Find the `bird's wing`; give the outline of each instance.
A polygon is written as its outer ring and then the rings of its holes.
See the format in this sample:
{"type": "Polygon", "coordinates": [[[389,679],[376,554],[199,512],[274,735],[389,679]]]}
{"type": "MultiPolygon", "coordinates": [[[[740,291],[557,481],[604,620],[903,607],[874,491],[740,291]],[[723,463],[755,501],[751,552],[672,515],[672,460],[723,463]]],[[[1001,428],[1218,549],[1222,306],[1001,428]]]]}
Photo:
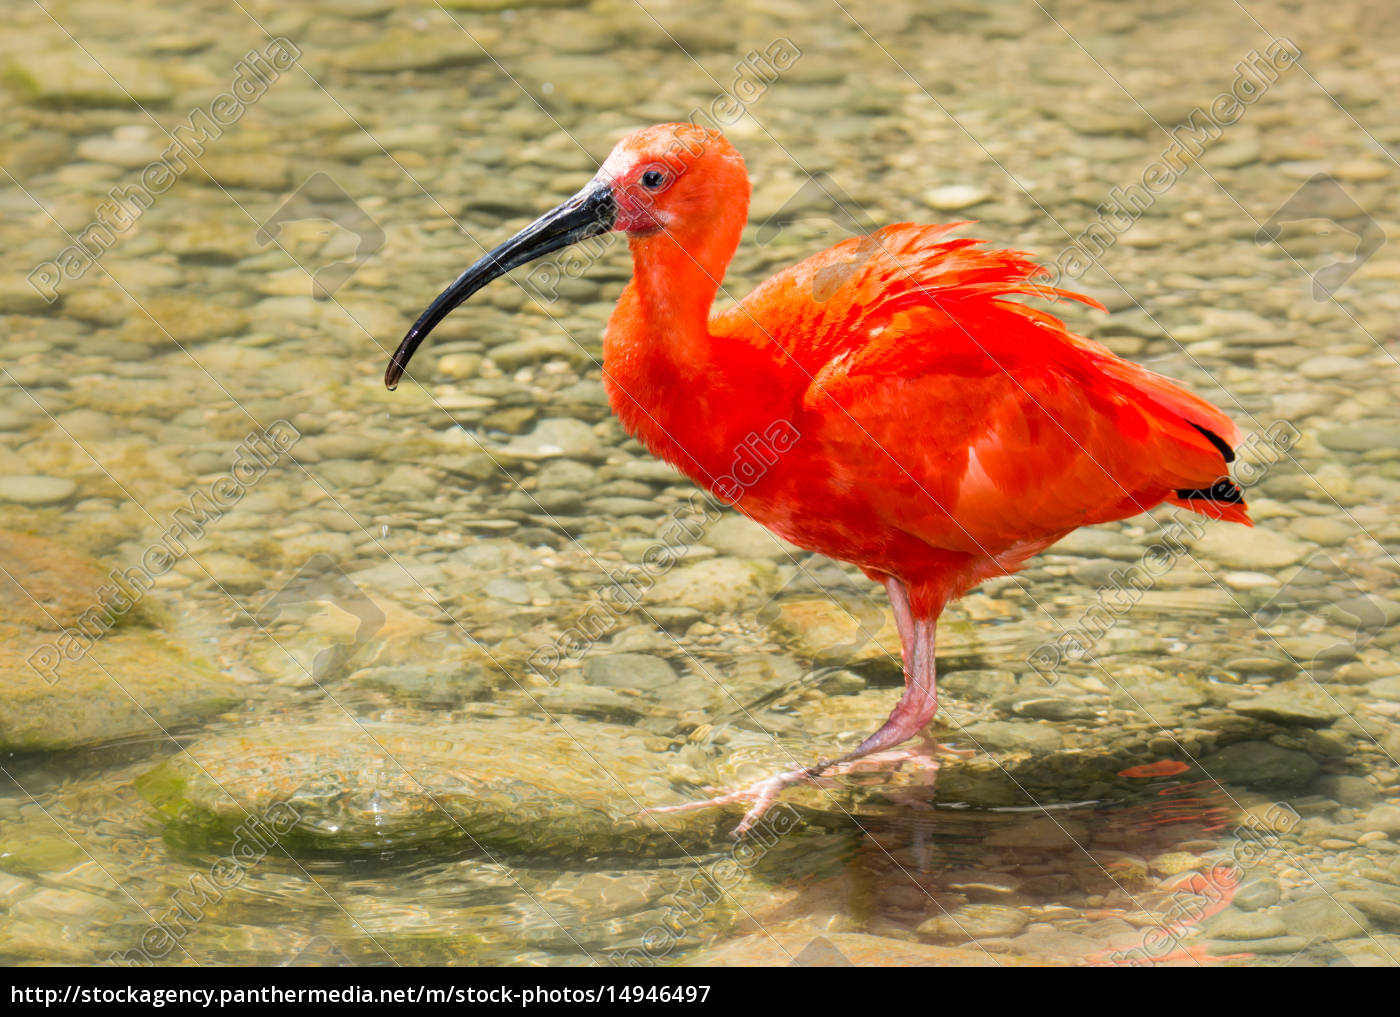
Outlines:
{"type": "Polygon", "coordinates": [[[862,237],[852,237],[772,276],[712,323],[712,332],[740,336],[754,344],[779,347],[787,361],[811,374],[842,354],[855,352],[887,330],[901,312],[939,302],[993,297],[1019,293],[1047,298],[1077,300],[1102,309],[1093,299],[1035,281],[1049,272],[1020,251],[981,249],[973,238],[944,239],[964,222],[942,225],[894,224],[862,237]]]}
{"type": "Polygon", "coordinates": [[[977,553],[1056,537],[1076,526],[1134,515],[1167,499],[1212,516],[1247,522],[1243,502],[1185,495],[1209,491],[1227,472],[1227,454],[1240,436],[1225,414],[1166,379],[1119,358],[1103,346],[1068,332],[1058,319],[1005,296],[1047,291],[1033,282],[1041,268],[1017,252],[977,250],[973,241],[940,241],[948,227],[891,227],[874,236],[880,241],[853,268],[862,241],[848,241],[774,278],[743,302],[764,335],[781,337],[790,366],[808,377],[802,417],[813,439],[828,448],[821,458],[852,474],[832,483],[868,487],[885,521],[938,546],[977,553]]]}

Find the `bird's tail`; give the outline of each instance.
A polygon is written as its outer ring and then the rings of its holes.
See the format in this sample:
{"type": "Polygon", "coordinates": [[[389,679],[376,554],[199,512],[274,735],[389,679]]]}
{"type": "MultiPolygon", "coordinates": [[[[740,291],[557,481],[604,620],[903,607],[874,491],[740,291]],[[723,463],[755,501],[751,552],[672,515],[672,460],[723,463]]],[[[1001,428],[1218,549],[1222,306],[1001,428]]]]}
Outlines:
{"type": "Polygon", "coordinates": [[[1196,491],[1179,491],[1165,500],[1169,503],[1211,518],[1238,523],[1252,527],[1253,523],[1248,514],[1248,505],[1235,487],[1234,500],[1228,499],[1219,500],[1209,497],[1200,497],[1196,491]]]}
{"type": "Polygon", "coordinates": [[[1189,478],[1189,486],[1175,488],[1165,501],[1208,517],[1253,526],[1242,490],[1230,477],[1229,466],[1242,439],[1238,427],[1225,413],[1171,380],[1109,353],[1110,360],[1099,366],[1125,386],[1133,399],[1152,419],[1159,436],[1158,448],[1167,474],[1175,478],[1189,478]]]}

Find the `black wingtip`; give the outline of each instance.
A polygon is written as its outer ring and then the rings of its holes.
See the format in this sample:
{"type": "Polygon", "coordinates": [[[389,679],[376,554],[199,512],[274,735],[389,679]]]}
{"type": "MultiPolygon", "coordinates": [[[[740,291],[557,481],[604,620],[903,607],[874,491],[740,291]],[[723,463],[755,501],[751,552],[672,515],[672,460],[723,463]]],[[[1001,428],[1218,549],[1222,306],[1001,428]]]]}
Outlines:
{"type": "Polygon", "coordinates": [[[1180,498],[1188,500],[1206,500],[1216,502],[1232,504],[1240,504],[1244,502],[1243,493],[1239,487],[1227,479],[1222,478],[1210,487],[1201,489],[1178,489],[1175,494],[1180,498]]]}
{"type": "Polygon", "coordinates": [[[1213,432],[1198,424],[1188,421],[1194,428],[1204,436],[1219,450],[1227,464],[1232,463],[1236,457],[1235,452],[1225,440],[1213,432]]]}

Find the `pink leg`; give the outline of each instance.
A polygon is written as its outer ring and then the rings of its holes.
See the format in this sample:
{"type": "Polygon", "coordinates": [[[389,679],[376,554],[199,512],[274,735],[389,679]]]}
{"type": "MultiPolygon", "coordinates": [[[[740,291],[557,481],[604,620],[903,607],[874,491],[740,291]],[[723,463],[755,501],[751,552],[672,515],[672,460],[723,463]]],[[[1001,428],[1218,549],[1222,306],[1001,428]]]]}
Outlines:
{"type": "Polygon", "coordinates": [[[898,633],[901,639],[904,654],[907,660],[913,637],[913,616],[907,590],[900,581],[892,577],[887,577],[884,584],[890,599],[898,633]]]}
{"type": "Polygon", "coordinates": [[[892,578],[886,581],[902,641],[906,687],[903,695],[885,723],[851,752],[838,758],[776,774],[743,789],[732,791],[703,802],[644,810],[648,813],[665,813],[744,801],[753,803],[734,833],[740,835],[747,831],[788,786],[804,781],[813,781],[835,767],[847,768],[854,761],[891,749],[914,736],[931,721],[937,710],[935,651],[936,618],[913,618],[907,592],[901,583],[892,578]]]}
{"type": "Polygon", "coordinates": [[[896,746],[912,737],[931,721],[938,708],[934,651],[936,620],[916,618],[913,622],[913,639],[912,654],[907,649],[905,671],[906,689],[899,702],[883,726],[865,740],[853,752],[833,762],[843,762],[855,759],[896,746]]]}

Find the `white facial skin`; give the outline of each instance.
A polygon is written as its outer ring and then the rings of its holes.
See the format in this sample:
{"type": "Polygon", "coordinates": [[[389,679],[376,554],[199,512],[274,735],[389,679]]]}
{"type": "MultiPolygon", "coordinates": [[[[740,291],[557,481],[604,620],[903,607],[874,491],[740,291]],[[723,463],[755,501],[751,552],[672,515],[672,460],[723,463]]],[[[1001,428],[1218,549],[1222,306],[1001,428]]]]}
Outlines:
{"type": "Polygon", "coordinates": [[[643,234],[666,228],[672,220],[672,213],[655,205],[654,197],[671,186],[676,176],[680,164],[678,159],[656,160],[619,145],[609,156],[593,179],[611,186],[618,208],[614,228],[623,232],[643,234]],[[641,183],[644,174],[653,170],[663,174],[663,182],[654,188],[641,183]]]}

